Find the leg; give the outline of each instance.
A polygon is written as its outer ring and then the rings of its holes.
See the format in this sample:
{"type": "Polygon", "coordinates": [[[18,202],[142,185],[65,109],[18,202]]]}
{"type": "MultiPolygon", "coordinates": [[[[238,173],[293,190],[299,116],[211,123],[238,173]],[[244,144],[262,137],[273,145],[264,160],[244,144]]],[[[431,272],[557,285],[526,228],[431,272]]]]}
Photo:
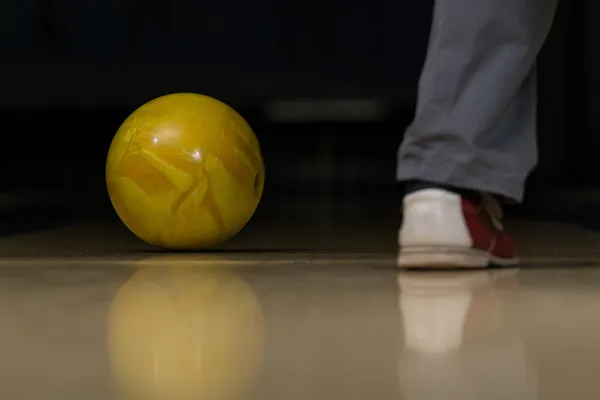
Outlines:
{"type": "Polygon", "coordinates": [[[452,186],[497,194],[521,201],[525,179],[536,163],[536,94],[535,61],[550,28],[557,0],[436,0],[433,24],[428,54],[420,81],[418,105],[415,120],[408,130],[399,152],[398,180],[423,180],[452,186]]]}
{"type": "Polygon", "coordinates": [[[433,24],[428,54],[420,81],[416,118],[408,129],[399,152],[398,179],[414,182],[404,199],[404,217],[399,239],[400,248],[399,265],[409,267],[482,267],[489,263],[512,264],[516,262],[514,242],[502,230],[500,208],[491,196],[473,196],[474,193],[490,193],[518,201],[522,199],[525,179],[537,161],[536,136],[536,91],[535,64],[537,56],[550,28],[557,0],[436,0],[433,24]]]}

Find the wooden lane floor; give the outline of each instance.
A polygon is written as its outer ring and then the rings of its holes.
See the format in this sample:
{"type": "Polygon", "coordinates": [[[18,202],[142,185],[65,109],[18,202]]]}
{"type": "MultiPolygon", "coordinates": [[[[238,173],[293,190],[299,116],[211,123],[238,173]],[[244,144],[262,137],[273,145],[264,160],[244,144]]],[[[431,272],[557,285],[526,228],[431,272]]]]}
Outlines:
{"type": "Polygon", "coordinates": [[[199,254],[168,254],[137,250],[138,243],[107,251],[119,238],[113,234],[100,248],[89,244],[103,230],[90,228],[16,239],[12,243],[21,244],[20,252],[0,260],[0,398],[88,399],[129,398],[184,399],[200,398],[295,399],[363,399],[368,396],[379,399],[530,399],[599,398],[600,386],[595,374],[600,358],[600,269],[593,243],[598,237],[569,226],[522,226],[521,237],[529,237],[530,255],[524,268],[477,271],[416,272],[395,269],[392,249],[379,252],[309,250],[257,251],[249,244],[245,251],[224,251],[199,254]],[[45,249],[26,257],[24,249],[45,245],[45,249]],[[558,237],[578,238],[577,242],[560,243],[558,237]],[[74,242],[71,252],[59,250],[74,242]]]}
{"type": "MultiPolygon", "coordinates": [[[[396,239],[399,218],[379,218],[370,220],[355,218],[338,217],[305,219],[275,218],[262,218],[252,222],[230,241],[215,247],[194,254],[210,260],[214,258],[239,263],[295,261],[321,261],[325,263],[336,261],[369,261],[392,265],[395,258],[397,249],[396,239]]],[[[54,260],[58,259],[137,260],[159,255],[175,254],[151,247],[138,239],[115,219],[80,221],[42,230],[9,235],[0,237],[0,260],[54,260]]],[[[593,266],[600,263],[600,233],[563,223],[516,219],[506,227],[516,238],[523,267],[593,266]]]]}

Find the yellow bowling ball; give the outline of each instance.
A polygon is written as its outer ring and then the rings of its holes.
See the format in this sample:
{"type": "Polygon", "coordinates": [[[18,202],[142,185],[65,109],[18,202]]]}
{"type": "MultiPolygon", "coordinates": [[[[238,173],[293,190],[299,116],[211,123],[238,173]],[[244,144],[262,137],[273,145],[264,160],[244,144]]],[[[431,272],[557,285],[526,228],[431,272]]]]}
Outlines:
{"type": "Polygon", "coordinates": [[[260,371],[263,356],[264,322],[261,308],[254,293],[238,276],[222,267],[179,264],[175,262],[170,266],[163,264],[141,268],[116,294],[108,313],[107,348],[112,372],[119,387],[128,400],[198,400],[202,399],[239,400],[248,393],[260,371]]]}
{"type": "Polygon", "coordinates": [[[258,141],[248,123],[231,107],[211,97],[195,94],[174,94],[161,97],[147,103],[132,113],[121,126],[111,144],[106,165],[106,179],[110,199],[119,217],[132,232],[150,244],[170,249],[196,250],[225,241],[241,230],[253,215],[262,195],[264,179],[264,168],[258,141]]]}

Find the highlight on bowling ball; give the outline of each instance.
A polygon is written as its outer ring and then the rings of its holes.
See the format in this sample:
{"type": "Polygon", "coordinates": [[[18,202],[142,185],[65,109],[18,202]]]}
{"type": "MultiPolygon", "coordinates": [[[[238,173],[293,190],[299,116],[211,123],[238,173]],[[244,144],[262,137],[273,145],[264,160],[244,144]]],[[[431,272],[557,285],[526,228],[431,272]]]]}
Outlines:
{"type": "Polygon", "coordinates": [[[240,231],[252,217],[262,196],[265,173],[258,140],[248,123],[234,110],[223,102],[204,95],[183,93],[163,96],[147,103],[132,113],[120,127],[110,146],[106,164],[106,179],[109,195],[115,211],[126,226],[137,236],[151,245],[174,250],[197,250],[226,241],[240,231]]]}
{"type": "Polygon", "coordinates": [[[174,263],[170,266],[158,263],[153,266],[141,267],[116,294],[109,309],[107,329],[107,347],[112,373],[124,397],[128,399],[182,400],[203,399],[239,400],[248,395],[260,370],[263,355],[264,325],[262,310],[254,293],[237,275],[224,269],[174,263]]]}

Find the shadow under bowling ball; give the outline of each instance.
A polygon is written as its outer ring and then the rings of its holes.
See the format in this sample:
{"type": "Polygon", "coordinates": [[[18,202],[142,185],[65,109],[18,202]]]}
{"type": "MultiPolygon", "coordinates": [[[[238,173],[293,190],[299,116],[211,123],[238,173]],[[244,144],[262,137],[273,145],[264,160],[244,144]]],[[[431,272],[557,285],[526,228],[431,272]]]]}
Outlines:
{"type": "Polygon", "coordinates": [[[261,365],[263,350],[264,320],[261,308],[254,293],[239,277],[224,266],[205,264],[181,263],[173,260],[161,264],[158,256],[153,262],[141,261],[141,267],[118,291],[111,305],[108,317],[107,347],[113,373],[117,382],[127,398],[177,400],[200,399],[239,399],[250,390],[261,365]]]}

